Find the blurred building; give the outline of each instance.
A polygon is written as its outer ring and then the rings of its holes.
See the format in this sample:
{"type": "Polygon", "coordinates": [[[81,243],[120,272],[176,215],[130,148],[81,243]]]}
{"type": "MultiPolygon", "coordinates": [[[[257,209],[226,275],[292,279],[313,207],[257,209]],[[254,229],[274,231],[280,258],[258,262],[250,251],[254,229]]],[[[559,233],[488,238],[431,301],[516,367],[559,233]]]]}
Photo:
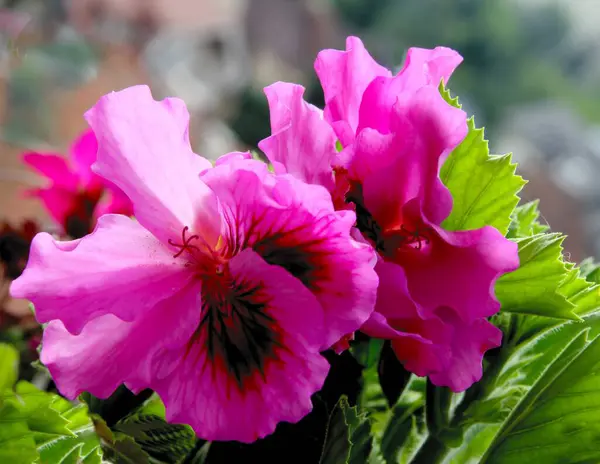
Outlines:
{"type": "Polygon", "coordinates": [[[0,76],[0,94],[2,138],[6,146],[0,146],[0,211],[3,215],[42,214],[37,203],[18,196],[24,186],[39,182],[36,176],[24,171],[18,158],[20,151],[36,149],[66,152],[69,143],[86,125],[81,115],[103,94],[135,84],[150,84],[156,97],[177,96],[185,100],[191,114],[191,139],[196,152],[213,159],[226,152],[245,148],[225,121],[233,113],[239,110],[238,96],[248,87],[259,89],[276,80],[287,80],[305,83],[309,82],[315,55],[320,48],[344,43],[329,3],[316,0],[55,0],[43,2],[23,0],[11,3],[13,7],[6,18],[0,16],[0,37],[5,43],[4,74],[0,76]]]}

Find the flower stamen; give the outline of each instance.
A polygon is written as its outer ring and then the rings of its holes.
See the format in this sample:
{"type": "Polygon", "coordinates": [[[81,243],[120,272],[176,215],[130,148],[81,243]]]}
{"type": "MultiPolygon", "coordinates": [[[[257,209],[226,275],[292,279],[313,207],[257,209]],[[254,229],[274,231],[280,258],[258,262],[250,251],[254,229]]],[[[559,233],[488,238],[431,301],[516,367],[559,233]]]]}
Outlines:
{"type": "Polygon", "coordinates": [[[199,236],[194,234],[186,238],[186,234],[190,227],[185,226],[182,231],[182,244],[178,244],[169,238],[168,243],[172,246],[180,250],[172,257],[176,258],[183,254],[186,251],[192,250],[200,253],[200,249],[196,246],[190,244],[191,241],[199,239],[199,236]]]}
{"type": "Polygon", "coordinates": [[[400,234],[399,239],[401,245],[408,245],[417,244],[416,249],[421,251],[424,241],[426,245],[430,243],[430,238],[424,233],[433,230],[429,227],[421,228],[417,225],[413,231],[412,231],[403,224],[400,228],[400,234]]]}

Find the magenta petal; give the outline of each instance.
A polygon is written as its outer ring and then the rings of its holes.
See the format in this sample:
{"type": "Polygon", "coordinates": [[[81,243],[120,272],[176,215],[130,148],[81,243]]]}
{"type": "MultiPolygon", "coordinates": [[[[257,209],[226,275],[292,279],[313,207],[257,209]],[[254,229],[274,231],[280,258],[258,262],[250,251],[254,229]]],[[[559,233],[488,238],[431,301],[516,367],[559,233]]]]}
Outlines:
{"type": "Polygon", "coordinates": [[[409,295],[405,274],[401,267],[393,263],[379,261],[375,268],[379,277],[379,283],[376,308],[374,312],[360,330],[373,337],[392,340],[392,344],[398,358],[404,365],[406,369],[420,376],[424,376],[442,369],[445,365],[447,355],[427,337],[432,329],[444,327],[439,321],[434,320],[428,323],[428,330],[423,330],[424,323],[417,306],[409,295]]]}
{"type": "Polygon", "coordinates": [[[185,349],[165,353],[161,366],[176,366],[174,370],[169,369],[168,375],[161,371],[153,387],[165,402],[167,419],[172,422],[190,424],[201,439],[210,440],[234,440],[248,443],[272,433],[280,421],[296,423],[312,409],[311,397],[323,384],[330,366],[318,351],[322,339],[323,311],[316,299],[300,282],[281,267],[269,265],[253,251],[245,250],[230,261],[230,270],[236,282],[240,282],[259,293],[245,293],[244,298],[265,302],[263,310],[272,322],[269,330],[277,343],[270,346],[267,353],[260,352],[260,366],[250,363],[252,370],[244,370],[241,378],[237,378],[222,351],[209,352],[207,347],[211,345],[206,331],[198,331],[194,340],[185,349]]]}
{"type": "Polygon", "coordinates": [[[441,347],[449,354],[447,363],[444,368],[436,372],[430,373],[429,377],[434,384],[440,386],[446,386],[457,392],[462,392],[481,379],[483,373],[482,364],[483,356],[486,351],[501,346],[502,331],[483,318],[475,320],[471,323],[466,323],[459,319],[454,311],[448,308],[439,308],[436,314],[446,325],[443,329],[444,335],[451,334],[451,342],[441,347]]]}
{"type": "Polygon", "coordinates": [[[237,162],[247,160],[253,160],[252,156],[250,152],[231,152],[226,154],[219,157],[215,162],[215,167],[223,164],[234,164],[237,162]]]}
{"type": "Polygon", "coordinates": [[[98,149],[98,144],[95,135],[91,129],[86,129],[73,143],[70,152],[73,163],[81,184],[84,189],[94,191],[100,191],[102,188],[102,181],[91,169],[92,164],[95,162],[98,149]]]}
{"type": "Polygon", "coordinates": [[[445,85],[454,71],[460,64],[463,60],[462,56],[456,51],[446,47],[438,47],[431,49],[417,48],[415,47],[408,50],[406,59],[402,71],[398,74],[402,75],[405,80],[410,82],[409,87],[416,88],[425,85],[438,86],[443,79],[445,85]]]}
{"type": "Polygon", "coordinates": [[[304,101],[303,97],[305,89],[300,85],[278,82],[264,89],[269,103],[271,122],[271,136],[259,142],[259,147],[267,156],[273,165],[276,173],[288,173],[308,183],[322,185],[330,191],[334,188],[333,174],[331,164],[336,155],[336,137],[330,126],[323,118],[320,110],[304,101]]]}
{"type": "Polygon", "coordinates": [[[41,200],[50,216],[54,219],[59,226],[64,229],[68,217],[77,209],[78,203],[78,198],[74,192],[56,186],[45,189],[28,190],[29,195],[37,196],[41,200]]]}
{"type": "Polygon", "coordinates": [[[105,314],[89,322],[78,335],[73,335],[66,330],[61,322],[57,320],[51,321],[45,329],[42,346],[41,361],[49,370],[61,393],[72,400],[85,390],[100,398],[107,398],[121,383],[126,383],[129,388],[137,392],[150,386],[154,374],[153,361],[156,355],[164,349],[179,347],[189,339],[199,322],[200,292],[199,285],[195,284],[166,299],[152,308],[148,308],[139,318],[132,322],[125,322],[111,314],[105,314]]]}
{"type": "Polygon", "coordinates": [[[334,211],[330,195],[323,187],[304,183],[290,176],[275,176],[268,172],[264,164],[247,161],[234,170],[226,166],[218,166],[204,175],[203,179],[217,194],[222,205],[225,224],[229,224],[228,245],[230,249],[242,249],[247,246],[251,247],[269,263],[282,266],[299,279],[315,294],[325,311],[326,322],[323,349],[327,348],[345,335],[358,329],[372,312],[376,297],[377,277],[373,269],[373,251],[370,246],[356,242],[350,235],[356,216],[350,211],[339,213],[334,211]]]}
{"type": "Polygon", "coordinates": [[[422,250],[399,255],[399,262],[405,270],[411,295],[428,314],[440,307],[453,307],[464,321],[473,321],[478,318],[491,316],[499,311],[500,305],[494,295],[494,284],[501,275],[516,270],[519,265],[517,244],[507,239],[493,227],[487,226],[478,230],[449,232],[433,226],[429,237],[431,244],[422,250]]]}
{"type": "Polygon", "coordinates": [[[40,233],[33,240],[28,264],[22,275],[11,284],[11,295],[15,298],[26,298],[35,304],[37,321],[44,323],[56,319],[61,320],[68,331],[77,335],[89,321],[105,314],[113,314],[126,321],[133,321],[161,301],[171,296],[185,285],[193,276],[181,262],[173,259],[172,252],[158,241],[138,223],[124,216],[116,215],[105,215],[100,218],[93,233],[75,242],[57,242],[47,233],[40,233]]]}
{"type": "Polygon", "coordinates": [[[128,198],[119,188],[107,181],[104,181],[106,188],[105,196],[100,201],[97,205],[94,211],[94,216],[95,220],[105,214],[122,214],[128,216],[133,216],[133,206],[128,198]]]}
{"type": "Polygon", "coordinates": [[[72,172],[65,158],[57,154],[44,154],[32,152],[23,154],[23,161],[52,181],[53,185],[65,190],[76,192],[79,187],[79,180],[76,174],[72,172]]]}
{"type": "Polygon", "coordinates": [[[446,157],[467,135],[466,113],[447,104],[434,87],[423,87],[409,98],[398,102],[390,112],[390,118],[386,125],[375,130],[368,128],[360,131],[348,175],[362,183],[365,206],[382,227],[395,222],[403,205],[415,197],[420,199],[426,218],[438,226],[452,209],[452,197],[439,178],[439,170],[446,157]],[[381,128],[385,134],[378,133],[381,128]]]}
{"type": "Polygon", "coordinates": [[[404,101],[411,100],[416,92],[425,87],[439,94],[438,87],[442,78],[446,79],[462,59],[455,51],[441,47],[431,51],[416,49],[410,50],[403,70],[396,77],[382,76],[376,77],[365,90],[360,107],[358,130],[368,127],[376,129],[384,134],[390,130],[390,116],[392,109],[398,102],[402,105],[404,101]]]}
{"type": "Polygon", "coordinates": [[[164,243],[178,238],[186,225],[202,237],[209,244],[214,244],[218,239],[221,226],[218,213],[218,202],[208,187],[199,180],[198,175],[204,163],[191,149],[185,137],[184,119],[181,113],[181,105],[169,99],[167,103],[154,101],[148,86],[135,86],[103,97],[85,116],[97,136],[99,145],[97,160],[93,167],[98,174],[117,185],[132,200],[136,217],[140,223],[164,243]]]}
{"type": "MultiPolygon", "coordinates": [[[[190,116],[186,104],[181,98],[169,97],[157,102],[160,104],[168,111],[175,120],[182,133],[184,143],[190,146],[189,128],[190,116]]],[[[211,161],[201,156],[197,155],[191,160],[196,174],[212,167],[211,161]]]]}
{"type": "Polygon", "coordinates": [[[370,55],[359,38],[355,37],[348,37],[346,41],[346,51],[332,50],[324,50],[319,53],[315,62],[315,70],[323,88],[325,99],[325,119],[332,124],[343,146],[347,146],[353,139],[358,126],[359,116],[359,110],[363,94],[372,80],[378,76],[391,76],[391,72],[377,63],[370,55]]]}

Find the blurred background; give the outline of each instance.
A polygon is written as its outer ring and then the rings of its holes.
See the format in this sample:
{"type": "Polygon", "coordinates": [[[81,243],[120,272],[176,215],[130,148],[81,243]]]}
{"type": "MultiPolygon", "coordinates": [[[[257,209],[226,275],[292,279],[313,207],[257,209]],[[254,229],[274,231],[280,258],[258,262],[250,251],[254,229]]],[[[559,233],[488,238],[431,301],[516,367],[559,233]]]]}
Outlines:
{"type": "Polygon", "coordinates": [[[408,46],[432,47],[440,44],[456,48],[466,59],[449,84],[479,125],[485,125],[493,152],[512,152],[530,182],[523,193],[527,199],[540,198],[545,223],[569,235],[565,245],[573,261],[600,254],[600,32],[600,0],[145,0],[0,0],[0,223],[16,224],[29,217],[43,223],[48,220],[38,200],[24,198],[21,191],[44,182],[21,164],[19,154],[25,150],[66,151],[70,142],[85,126],[82,115],[102,94],[134,84],[148,83],[157,98],[175,95],[185,100],[192,115],[191,132],[195,152],[212,159],[230,150],[253,148],[269,131],[268,108],[261,88],[278,79],[305,84],[309,100],[318,105],[323,103],[312,67],[316,53],[323,48],[343,48],[346,35],[359,35],[376,58],[392,69],[400,66],[408,46]]]}

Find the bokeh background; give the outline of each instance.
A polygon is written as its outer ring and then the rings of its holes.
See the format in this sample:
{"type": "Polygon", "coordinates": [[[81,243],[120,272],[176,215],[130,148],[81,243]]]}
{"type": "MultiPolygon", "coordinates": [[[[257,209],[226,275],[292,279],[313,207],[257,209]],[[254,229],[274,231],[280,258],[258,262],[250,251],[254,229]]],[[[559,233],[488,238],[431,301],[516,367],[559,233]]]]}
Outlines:
{"type": "Polygon", "coordinates": [[[346,35],[359,35],[376,58],[393,69],[401,65],[406,47],[446,45],[457,49],[466,59],[449,84],[480,125],[485,125],[493,152],[513,152],[523,175],[531,181],[524,191],[526,199],[540,198],[545,223],[570,235],[565,244],[573,262],[600,253],[600,29],[600,1],[596,0],[26,0],[0,1],[0,221],[16,223],[25,218],[48,221],[39,203],[22,195],[22,191],[43,181],[23,167],[18,155],[27,149],[65,152],[69,142],[86,126],[81,115],[104,93],[144,82],[152,86],[155,97],[176,96],[185,99],[192,115],[191,137],[196,152],[211,159],[230,150],[253,148],[269,132],[268,109],[261,88],[276,80],[295,81],[307,86],[307,96],[313,103],[323,104],[312,66],[316,53],[323,48],[343,48],[346,35]]]}

